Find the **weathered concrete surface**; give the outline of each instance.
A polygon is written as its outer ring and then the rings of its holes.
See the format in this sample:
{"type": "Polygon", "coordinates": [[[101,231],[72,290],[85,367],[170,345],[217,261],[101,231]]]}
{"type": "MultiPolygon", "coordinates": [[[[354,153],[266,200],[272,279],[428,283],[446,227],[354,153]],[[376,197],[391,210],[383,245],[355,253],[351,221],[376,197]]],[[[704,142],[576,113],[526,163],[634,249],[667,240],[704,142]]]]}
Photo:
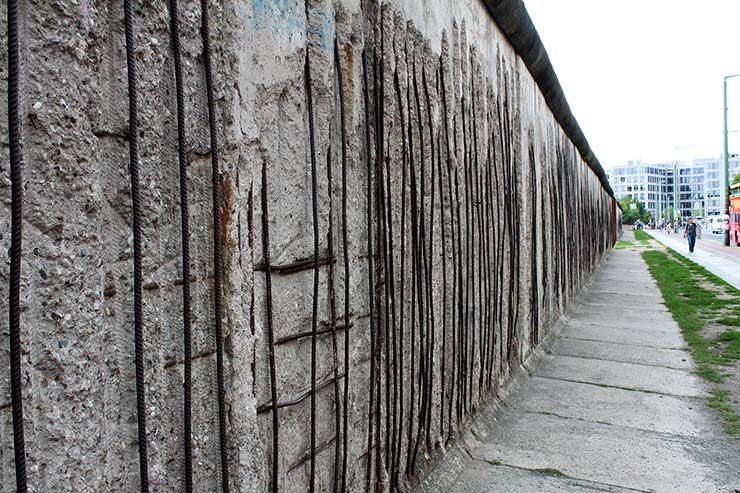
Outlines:
{"type": "MultiPolygon", "coordinates": [[[[317,324],[324,331],[344,315],[345,285],[349,292],[349,328],[316,338],[316,380],[333,380],[316,391],[316,489],[330,491],[338,464],[335,441],[347,435],[347,490],[363,488],[369,463],[373,480],[388,488],[388,470],[395,468],[401,488],[415,485],[468,427],[474,414],[509,381],[600,263],[609,245],[609,196],[556,120],[529,72],[478,0],[307,1],[225,0],[211,6],[216,125],[220,144],[223,230],[213,231],[211,161],[198,1],[181,1],[193,290],[193,454],[196,491],[216,491],[221,487],[216,382],[213,240],[219,234],[224,244],[224,359],[227,457],[233,491],[265,491],[278,481],[280,491],[306,491],[309,480],[312,343],[306,336],[275,345],[275,375],[270,365],[267,289],[262,219],[270,233],[273,266],[313,256],[314,225],[319,231],[319,255],[327,255],[331,238],[337,262],[320,267],[316,294],[312,270],[272,277],[273,325],[275,340],[311,331],[315,300],[317,324]],[[338,46],[346,105],[348,278],[342,268],[342,144],[335,42],[338,46]],[[307,85],[312,89],[317,184],[314,222],[307,85]],[[280,408],[277,431],[271,419],[271,376],[280,408]],[[399,443],[395,466],[385,451],[389,442],[399,443]],[[348,411],[347,428],[335,424],[336,411],[348,411]],[[387,213],[379,214],[381,188],[388,197],[387,213]],[[368,247],[368,188],[373,234],[368,247]],[[277,457],[271,447],[275,431],[280,437],[277,457]],[[370,312],[370,292],[377,294],[374,314],[370,312]],[[334,374],[347,363],[350,376],[334,374]],[[382,241],[393,242],[386,259],[382,241]],[[483,298],[483,288],[500,296],[483,298]],[[271,477],[273,459],[279,476],[271,477]]],[[[29,484],[38,491],[136,491],[139,485],[132,323],[131,201],[128,168],[127,76],[121,2],[23,0],[22,95],[25,207],[21,342],[29,484]]],[[[167,2],[135,2],[135,34],[140,90],[140,148],[144,252],[144,363],[150,481],[157,491],[183,491],[183,361],[181,241],[173,61],[167,2]]],[[[3,492],[12,489],[13,463],[8,374],[7,317],[0,317],[0,484],[3,492]]],[[[9,182],[0,180],[0,252],[9,247],[9,182]]],[[[8,264],[0,264],[0,313],[6,313],[8,264]]],[[[6,105],[0,105],[1,157],[7,163],[6,105]]],[[[0,57],[7,57],[2,35],[0,57]]]]}
{"type": "MultiPolygon", "coordinates": [[[[684,351],[680,349],[668,349],[660,347],[629,344],[616,344],[602,341],[577,339],[563,336],[556,344],[552,351],[558,355],[608,360],[618,362],[646,365],[654,365],[668,368],[690,370],[694,368],[694,364],[684,351]]],[[[624,331],[620,333],[624,338],[624,331]]]]}
{"type": "Polygon", "coordinates": [[[652,327],[652,324],[646,324],[635,327],[614,327],[592,324],[569,324],[564,330],[563,335],[568,338],[627,345],[637,345],[672,349],[685,347],[685,343],[679,334],[674,331],[662,329],[645,330],[652,327]]]}
{"type": "Polygon", "coordinates": [[[652,367],[649,372],[645,371],[644,365],[586,358],[559,355],[547,359],[538,373],[541,377],[575,381],[600,386],[619,387],[663,394],[679,395],[692,397],[701,396],[703,392],[698,377],[684,370],[678,370],[656,366],[652,367]]]}
{"type": "Polygon", "coordinates": [[[635,493],[634,489],[621,488],[597,482],[587,481],[570,478],[563,478],[555,476],[547,471],[536,471],[505,465],[493,468],[489,462],[481,460],[472,463],[467,470],[471,473],[466,479],[464,486],[460,485],[462,491],[473,493],[490,493],[494,491],[504,491],[508,493],[530,493],[534,492],[555,493],[592,493],[596,492],[617,493],[635,493]],[[505,484],[505,490],[500,486],[505,484]]]}
{"type": "MultiPolygon", "coordinates": [[[[704,387],[688,369],[675,369],[675,358],[649,357],[652,348],[636,334],[654,330],[651,322],[623,335],[623,345],[607,341],[577,348],[578,357],[569,356],[571,347],[567,338],[561,339],[530,381],[515,395],[508,400],[490,437],[467,443],[473,460],[452,486],[451,491],[541,491],[546,492],[579,491],[731,492],[740,486],[740,447],[724,435],[718,418],[703,401],[704,387]],[[634,347],[647,356],[644,363],[624,363],[624,351],[634,347]],[[604,350],[605,345],[613,347],[616,355],[613,359],[604,350]]],[[[614,280],[617,272],[644,278],[647,269],[638,253],[629,250],[613,251],[593,286],[604,291],[622,292],[629,288],[630,280],[614,280]]],[[[661,327],[671,326],[677,337],[680,330],[668,313],[653,310],[653,321],[661,327]]],[[[617,313],[626,309],[627,304],[603,304],[604,312],[617,313]]],[[[654,302],[630,299],[630,309],[638,311],[654,302]]],[[[588,325],[578,325],[567,333],[575,336],[588,325]]],[[[599,324],[590,326],[606,327],[607,323],[594,312],[599,324]]],[[[690,361],[689,353],[673,348],[670,353],[682,353],[690,361]]],[[[654,298],[658,288],[653,286],[652,291],[647,298],[654,298]]],[[[624,322],[615,317],[618,328],[624,322]]],[[[442,485],[437,491],[450,491],[442,485]]],[[[572,311],[579,312],[580,303],[572,311]]]]}
{"type": "Polygon", "coordinates": [[[649,393],[611,387],[595,386],[589,389],[589,403],[585,406],[580,394],[583,390],[583,383],[564,380],[544,378],[536,376],[529,386],[529,392],[517,395],[509,405],[526,411],[545,414],[549,412],[562,417],[598,422],[608,415],[610,424],[638,428],[651,431],[681,435],[699,436],[712,430],[705,417],[693,409],[696,404],[695,399],[689,397],[649,393]]]}

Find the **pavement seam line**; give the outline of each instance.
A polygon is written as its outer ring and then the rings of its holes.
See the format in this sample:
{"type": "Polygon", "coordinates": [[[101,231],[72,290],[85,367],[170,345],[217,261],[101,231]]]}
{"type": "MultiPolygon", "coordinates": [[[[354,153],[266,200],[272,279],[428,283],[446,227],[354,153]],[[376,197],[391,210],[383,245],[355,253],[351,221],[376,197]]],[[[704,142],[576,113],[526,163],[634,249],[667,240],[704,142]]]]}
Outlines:
{"type": "Polygon", "coordinates": [[[553,377],[541,375],[536,375],[540,378],[563,381],[595,386],[607,388],[611,388],[635,392],[639,392],[666,396],[687,398],[700,400],[705,398],[702,396],[689,396],[662,392],[643,389],[639,389],[614,385],[583,381],[558,377],[553,377]]]}
{"type": "Polygon", "coordinates": [[[589,356],[584,356],[561,353],[553,350],[550,354],[554,356],[558,356],[581,359],[584,360],[591,360],[627,364],[656,368],[660,368],[674,370],[694,374],[694,371],[689,369],[648,363],[644,363],[625,361],[589,356]]]}
{"type": "Polygon", "coordinates": [[[518,406],[512,406],[512,409],[516,409],[528,414],[534,414],[546,416],[552,416],[563,419],[603,425],[607,426],[611,426],[623,429],[649,433],[660,437],[672,439],[677,439],[681,441],[686,440],[690,442],[701,437],[689,435],[683,435],[675,433],[658,431],[639,427],[588,419],[571,416],[565,416],[560,414],[547,411],[537,411],[518,406]]]}
{"type": "MultiPolygon", "coordinates": [[[[633,330],[636,328],[634,326],[622,325],[616,325],[611,323],[593,322],[585,322],[582,320],[570,318],[569,321],[569,326],[577,328],[592,327],[617,330],[633,330]]],[[[669,331],[673,329],[660,328],[659,331],[669,331]]]]}
{"type": "Polygon", "coordinates": [[[561,335],[561,339],[566,339],[582,341],[620,345],[632,347],[639,347],[653,349],[685,351],[687,350],[683,347],[678,347],[680,348],[672,347],[654,346],[638,344],[633,344],[621,342],[611,341],[607,341],[594,339],[574,337],[566,335],[561,335]]]}
{"type": "Polygon", "coordinates": [[[571,480],[603,486],[611,488],[618,488],[639,493],[654,493],[653,491],[649,490],[638,489],[626,486],[573,476],[564,473],[558,469],[555,469],[561,474],[549,474],[541,469],[524,467],[505,463],[501,461],[488,460],[476,456],[466,449],[466,451],[471,458],[471,459],[485,464],[492,467],[506,467],[518,470],[542,474],[554,479],[571,480]]]}

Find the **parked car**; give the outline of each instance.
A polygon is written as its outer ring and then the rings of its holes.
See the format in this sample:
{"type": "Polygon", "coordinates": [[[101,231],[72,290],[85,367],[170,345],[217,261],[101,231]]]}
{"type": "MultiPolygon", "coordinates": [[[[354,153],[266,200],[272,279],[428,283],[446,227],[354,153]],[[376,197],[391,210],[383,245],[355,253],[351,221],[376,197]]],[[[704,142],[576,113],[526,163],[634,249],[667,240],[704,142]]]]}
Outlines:
{"type": "Polygon", "coordinates": [[[709,228],[711,232],[716,234],[724,232],[723,231],[722,224],[722,220],[720,219],[710,219],[709,224],[709,228]]]}

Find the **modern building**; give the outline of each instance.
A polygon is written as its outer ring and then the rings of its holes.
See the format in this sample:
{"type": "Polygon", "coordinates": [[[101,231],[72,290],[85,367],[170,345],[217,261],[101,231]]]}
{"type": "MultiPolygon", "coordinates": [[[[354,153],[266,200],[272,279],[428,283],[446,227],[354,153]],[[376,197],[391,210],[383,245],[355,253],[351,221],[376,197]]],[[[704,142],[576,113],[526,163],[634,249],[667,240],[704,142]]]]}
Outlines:
{"type": "Polygon", "coordinates": [[[629,161],[627,165],[615,167],[607,171],[608,178],[616,197],[620,198],[630,195],[637,200],[645,203],[647,208],[656,217],[658,211],[672,205],[673,195],[673,163],[648,164],[641,161],[629,161]]]}
{"type": "MultiPolygon", "coordinates": [[[[715,217],[720,215],[725,212],[726,196],[725,182],[723,170],[723,160],[720,158],[706,158],[693,161],[700,164],[705,170],[706,181],[705,182],[705,205],[707,217],[715,217]]],[[[729,173],[731,178],[740,172],[740,157],[733,155],[729,160],[729,173]]]]}
{"type": "MultiPolygon", "coordinates": [[[[691,161],[673,161],[662,163],[649,164],[642,161],[629,161],[626,165],[614,167],[606,172],[617,199],[629,195],[638,200],[644,202],[648,210],[655,216],[661,211],[673,206],[681,213],[681,217],[699,216],[707,218],[716,217],[724,213],[726,197],[725,180],[723,170],[723,160],[719,158],[704,158],[691,161]]],[[[740,157],[733,155],[729,162],[729,173],[731,177],[740,172],[740,157]]]]}
{"type": "Polygon", "coordinates": [[[694,161],[691,163],[677,163],[671,172],[679,174],[675,180],[678,186],[677,194],[678,196],[678,204],[677,209],[683,218],[695,216],[703,217],[707,214],[705,210],[706,188],[705,184],[706,178],[705,176],[706,170],[702,163],[694,161]]]}

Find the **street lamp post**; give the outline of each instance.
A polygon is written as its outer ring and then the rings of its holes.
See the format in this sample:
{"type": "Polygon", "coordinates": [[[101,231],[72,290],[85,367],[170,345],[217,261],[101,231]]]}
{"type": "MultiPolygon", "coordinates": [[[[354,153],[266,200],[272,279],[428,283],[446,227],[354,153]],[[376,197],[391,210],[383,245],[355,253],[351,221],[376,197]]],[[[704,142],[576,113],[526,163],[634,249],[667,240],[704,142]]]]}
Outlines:
{"type": "MultiPolygon", "coordinates": [[[[666,194],[667,184],[667,178],[664,176],[659,179],[658,191],[659,189],[658,197],[658,201],[659,207],[661,214],[660,220],[662,221],[662,214],[667,214],[669,206],[667,197],[665,197],[665,204],[664,201],[664,195],[666,194]]],[[[666,217],[666,223],[668,222],[666,217]]]]}
{"type": "Polygon", "coordinates": [[[656,199],[656,220],[655,225],[656,229],[660,229],[661,211],[661,183],[659,179],[658,188],[658,193],[656,199]]]}
{"type": "MultiPolygon", "coordinates": [[[[725,182],[724,186],[725,194],[725,214],[729,214],[730,193],[730,184],[731,178],[729,175],[728,122],[727,87],[727,80],[736,77],[740,77],[740,74],[734,74],[723,77],[723,126],[724,130],[723,135],[723,139],[724,147],[723,158],[725,182]]],[[[730,246],[729,229],[724,229],[724,246],[730,246]]]]}
{"type": "Polygon", "coordinates": [[[678,217],[678,211],[680,211],[678,204],[678,170],[677,165],[674,161],[673,168],[673,198],[674,218],[675,221],[678,217]]]}

